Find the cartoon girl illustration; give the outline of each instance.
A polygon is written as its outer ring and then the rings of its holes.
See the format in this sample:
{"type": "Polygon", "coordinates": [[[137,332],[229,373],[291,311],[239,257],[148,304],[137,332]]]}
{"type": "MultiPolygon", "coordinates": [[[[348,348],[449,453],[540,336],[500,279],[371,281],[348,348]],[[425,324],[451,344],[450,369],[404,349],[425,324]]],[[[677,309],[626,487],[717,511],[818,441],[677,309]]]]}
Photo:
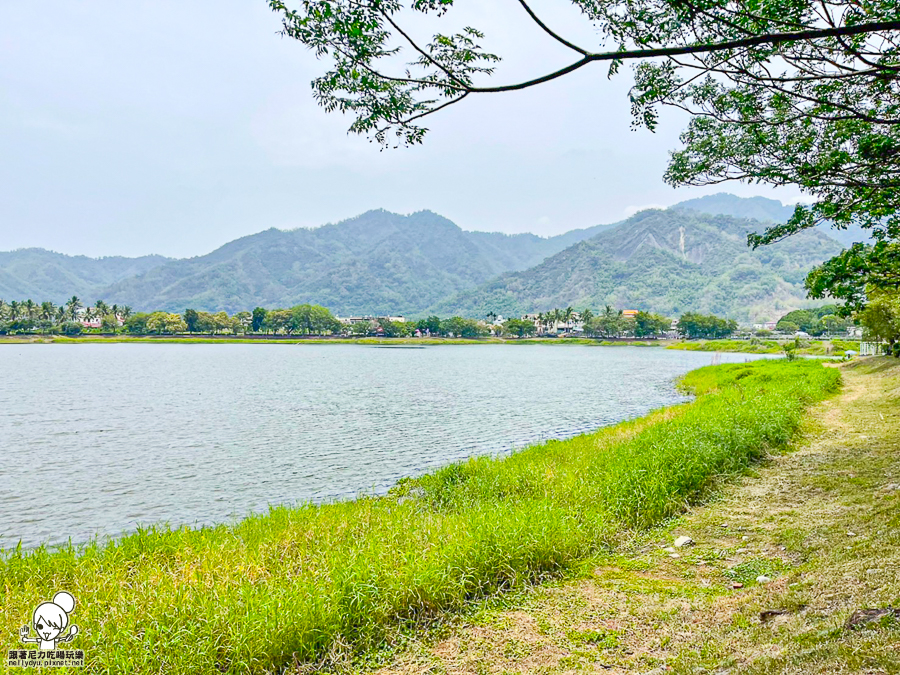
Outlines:
{"type": "Polygon", "coordinates": [[[35,609],[33,617],[33,625],[38,635],[35,639],[28,637],[30,629],[26,624],[21,630],[21,641],[25,643],[39,643],[39,650],[55,650],[58,642],[70,642],[78,632],[78,627],[73,624],[69,630],[68,636],[60,637],[61,632],[69,625],[69,615],[75,608],[75,598],[67,592],[63,591],[56,594],[51,602],[44,602],[35,609]]]}

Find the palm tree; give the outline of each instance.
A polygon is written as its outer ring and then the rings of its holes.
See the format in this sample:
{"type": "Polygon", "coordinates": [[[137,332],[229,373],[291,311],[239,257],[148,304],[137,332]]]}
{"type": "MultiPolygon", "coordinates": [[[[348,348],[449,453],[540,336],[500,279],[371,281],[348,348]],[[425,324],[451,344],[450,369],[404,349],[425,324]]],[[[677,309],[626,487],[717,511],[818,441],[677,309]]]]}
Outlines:
{"type": "Polygon", "coordinates": [[[564,321],[567,326],[567,332],[571,325],[574,313],[574,309],[570,306],[569,306],[564,310],[563,315],[564,321]]]}
{"type": "Polygon", "coordinates": [[[53,320],[56,309],[54,305],[51,301],[45,301],[41,303],[40,310],[40,319],[47,321],[51,321],[53,320]]]}
{"type": "Polygon", "coordinates": [[[25,317],[30,321],[34,320],[37,308],[37,305],[30,298],[23,303],[22,308],[25,314],[25,317]]]}
{"type": "Polygon", "coordinates": [[[20,310],[20,303],[14,300],[9,303],[9,315],[11,321],[16,321],[18,318],[20,310]]]}
{"type": "Polygon", "coordinates": [[[0,319],[2,319],[6,314],[8,307],[7,303],[4,300],[0,299],[0,319]]]}
{"type": "Polygon", "coordinates": [[[120,309],[120,314],[123,321],[128,319],[132,312],[132,308],[126,305],[120,309]]]}
{"type": "Polygon", "coordinates": [[[68,311],[65,306],[62,305],[56,308],[55,321],[57,324],[61,324],[65,322],[68,316],[68,311]]]}
{"type": "Polygon", "coordinates": [[[69,318],[73,321],[77,320],[76,319],[78,310],[82,308],[83,305],[78,297],[73,295],[66,304],[67,309],[69,318]]]}
{"type": "Polygon", "coordinates": [[[101,317],[102,317],[109,313],[109,306],[105,302],[101,300],[96,300],[95,305],[96,313],[101,317]]]}
{"type": "Polygon", "coordinates": [[[44,324],[43,331],[46,332],[53,320],[55,312],[55,305],[50,301],[43,301],[40,306],[39,313],[39,317],[44,324]]]}
{"type": "Polygon", "coordinates": [[[612,337],[615,328],[614,323],[615,310],[608,304],[604,306],[601,328],[605,337],[612,337]]]}
{"type": "Polygon", "coordinates": [[[581,319],[582,325],[586,334],[587,334],[589,322],[595,317],[589,308],[585,308],[581,313],[581,319]]]}

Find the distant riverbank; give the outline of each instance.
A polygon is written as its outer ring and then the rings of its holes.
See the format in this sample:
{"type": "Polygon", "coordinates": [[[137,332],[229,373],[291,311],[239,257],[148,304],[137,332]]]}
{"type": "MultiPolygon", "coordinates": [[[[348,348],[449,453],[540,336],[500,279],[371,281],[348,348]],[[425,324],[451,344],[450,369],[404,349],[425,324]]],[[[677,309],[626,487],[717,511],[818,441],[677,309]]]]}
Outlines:
{"type": "MultiPolygon", "coordinates": [[[[587,338],[501,338],[497,337],[470,339],[429,337],[415,338],[379,338],[313,337],[282,335],[231,336],[227,335],[161,335],[157,336],[93,335],[75,337],[30,335],[17,336],[0,336],[0,344],[68,344],[139,343],[198,344],[353,344],[383,346],[489,345],[557,345],[654,347],[694,351],[729,352],[759,354],[781,354],[785,343],[794,343],[793,339],[778,340],[766,339],[689,340],[655,339],[651,340],[587,338]]],[[[860,341],[841,339],[822,340],[808,339],[800,341],[795,353],[801,355],[824,356],[844,356],[847,351],[859,353],[860,341]]]]}

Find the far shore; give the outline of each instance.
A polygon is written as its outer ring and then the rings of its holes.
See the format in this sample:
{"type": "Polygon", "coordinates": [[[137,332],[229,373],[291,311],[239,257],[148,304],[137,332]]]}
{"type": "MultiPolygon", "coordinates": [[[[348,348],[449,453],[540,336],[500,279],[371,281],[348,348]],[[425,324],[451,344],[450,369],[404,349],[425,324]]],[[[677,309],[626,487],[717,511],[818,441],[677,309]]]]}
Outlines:
{"type": "MultiPolygon", "coordinates": [[[[727,352],[762,354],[781,354],[783,344],[794,342],[793,338],[773,339],[733,339],[711,340],[604,338],[553,338],[547,337],[505,338],[495,337],[471,339],[430,337],[414,338],[345,337],[282,335],[219,335],[197,334],[162,335],[101,335],[97,334],[72,337],[53,335],[26,335],[0,336],[0,344],[97,344],[110,343],[211,344],[279,344],[286,345],[309,344],[351,344],[377,346],[501,345],[556,345],[652,347],[694,351],[727,352]]],[[[859,353],[860,345],[859,340],[834,339],[805,339],[796,351],[797,354],[821,356],[844,356],[848,350],[859,353]]]]}

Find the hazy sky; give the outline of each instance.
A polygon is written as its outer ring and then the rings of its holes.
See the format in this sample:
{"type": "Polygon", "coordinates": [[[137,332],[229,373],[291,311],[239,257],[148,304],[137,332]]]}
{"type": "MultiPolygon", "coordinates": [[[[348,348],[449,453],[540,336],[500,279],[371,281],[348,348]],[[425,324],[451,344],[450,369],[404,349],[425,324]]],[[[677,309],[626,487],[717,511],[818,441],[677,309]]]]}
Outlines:
{"type": "MultiPolygon", "coordinates": [[[[365,138],[345,134],[349,119],[322,111],[312,99],[308,82],[326,67],[300,44],[277,34],[281,25],[264,0],[91,0],[0,3],[0,250],[37,246],[72,254],[200,256],[231,239],[272,227],[289,228],[339,221],[376,207],[403,213],[430,208],[467,229],[548,234],[619,220],[643,206],[666,205],[723,188],[672,190],[661,181],[668,155],[686,121],[682,115],[668,114],[657,133],[630,131],[629,72],[609,81],[602,65],[525,92],[474,98],[431,118],[424,147],[383,151],[365,138]]],[[[458,0],[455,19],[487,31],[486,45],[506,58],[493,79],[499,83],[541,73],[570,60],[567,52],[534,29],[514,0],[458,0]]],[[[534,5],[553,26],[593,47],[596,37],[565,0],[544,0],[534,5]]],[[[798,192],[732,184],[723,189],[745,196],[761,195],[794,202],[798,192]]],[[[430,34],[428,25],[414,25],[420,34],[430,34]]]]}

